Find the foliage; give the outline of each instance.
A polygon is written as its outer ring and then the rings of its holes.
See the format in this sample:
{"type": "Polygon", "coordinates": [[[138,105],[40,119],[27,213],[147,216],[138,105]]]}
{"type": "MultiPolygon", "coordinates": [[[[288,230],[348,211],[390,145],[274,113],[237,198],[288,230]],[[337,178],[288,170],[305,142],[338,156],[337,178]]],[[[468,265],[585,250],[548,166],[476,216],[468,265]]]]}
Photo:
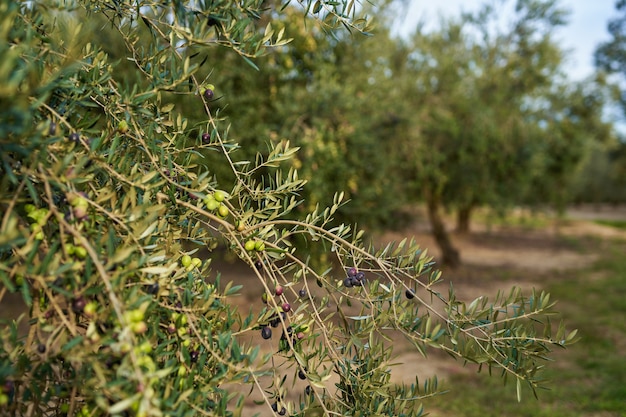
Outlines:
{"type": "MultiPolygon", "coordinates": [[[[622,0],[617,0],[615,6],[619,16],[609,21],[607,27],[609,33],[612,37],[612,39],[599,45],[596,49],[595,54],[595,62],[598,69],[618,76],[621,80],[626,74],[626,40],[624,36],[624,28],[626,24],[626,3],[622,0]]],[[[618,100],[624,110],[626,104],[626,97],[622,92],[618,100]]]]}
{"type": "MultiPolygon", "coordinates": [[[[5,415],[140,416],[241,415],[249,392],[271,415],[422,415],[421,401],[437,392],[436,380],[411,381],[399,386],[391,383],[392,349],[387,342],[403,336],[422,354],[429,347],[486,367],[501,369],[504,375],[535,388],[541,384],[540,370],[552,347],[574,342],[576,336],[561,325],[553,333],[549,318],[554,304],[546,292],[525,296],[516,288],[492,301],[482,297],[468,304],[438,290],[441,274],[433,269],[432,260],[411,241],[378,248],[362,243],[362,232],[330,222],[344,200],[338,193],[329,208],[316,208],[298,220],[288,216],[298,207],[303,183],[296,170],[279,168],[297,152],[286,140],[270,145],[270,151],[249,160],[239,158],[238,147],[224,121],[213,116],[216,88],[212,74],[199,79],[205,60],[195,49],[223,46],[249,61],[267,49],[283,47],[287,36],[273,19],[290,8],[260,1],[139,2],[86,0],[74,2],[5,2],[0,5],[1,157],[0,299],[8,292],[20,292],[28,308],[29,334],[20,335],[15,322],[2,323],[0,335],[0,412],[5,415]],[[257,275],[263,302],[247,311],[238,310],[234,297],[242,290],[210,269],[219,245],[243,260],[257,275]],[[110,60],[98,38],[89,39],[91,21],[110,25],[124,42],[120,60],[110,60]],[[204,121],[190,123],[177,106],[181,100],[204,109],[204,121]],[[319,247],[332,258],[326,270],[311,267],[308,254],[319,247]],[[231,176],[218,178],[204,158],[206,154],[218,155],[231,176]],[[135,66],[133,83],[119,70],[130,62],[135,66]],[[307,241],[306,250],[292,246],[296,237],[307,241]],[[306,388],[293,382],[303,378],[306,388]]],[[[351,19],[352,2],[310,1],[305,9],[325,24],[365,29],[363,20],[351,19]]]]}

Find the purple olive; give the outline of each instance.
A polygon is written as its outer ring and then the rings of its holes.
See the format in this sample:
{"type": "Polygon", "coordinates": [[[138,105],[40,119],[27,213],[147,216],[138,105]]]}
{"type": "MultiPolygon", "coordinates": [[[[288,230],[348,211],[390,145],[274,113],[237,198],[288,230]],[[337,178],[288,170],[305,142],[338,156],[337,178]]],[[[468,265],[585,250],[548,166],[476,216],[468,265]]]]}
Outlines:
{"type": "Polygon", "coordinates": [[[82,313],[87,303],[83,296],[76,298],[72,303],[72,310],[76,313],[82,313]]]}
{"type": "Polygon", "coordinates": [[[265,339],[270,339],[272,335],[272,331],[270,327],[266,326],[262,328],[261,334],[264,340],[265,339]]]}

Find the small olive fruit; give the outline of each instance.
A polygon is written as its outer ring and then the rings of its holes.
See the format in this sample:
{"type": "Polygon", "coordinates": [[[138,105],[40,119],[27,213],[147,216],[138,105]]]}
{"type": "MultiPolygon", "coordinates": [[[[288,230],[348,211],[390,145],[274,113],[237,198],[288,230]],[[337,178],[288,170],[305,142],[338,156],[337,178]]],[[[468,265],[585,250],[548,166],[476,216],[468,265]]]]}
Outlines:
{"type": "Polygon", "coordinates": [[[203,143],[207,144],[210,143],[210,134],[206,132],[202,134],[201,138],[203,143]]]}
{"type": "Polygon", "coordinates": [[[76,210],[79,208],[83,208],[86,212],[86,210],[89,206],[89,204],[87,200],[83,195],[79,194],[74,194],[70,199],[70,204],[73,208],[75,217],[77,214],[76,210]]]}
{"type": "Polygon", "coordinates": [[[207,84],[200,87],[200,93],[205,99],[209,100],[213,99],[215,86],[212,84],[207,84]]]}
{"type": "Polygon", "coordinates": [[[246,225],[245,221],[241,220],[236,220],[235,226],[236,224],[236,230],[240,232],[244,231],[246,227],[246,225]]]}
{"type": "Polygon", "coordinates": [[[130,321],[135,323],[140,322],[144,319],[145,315],[143,311],[140,309],[135,309],[127,312],[127,319],[130,321]]]}
{"type": "Polygon", "coordinates": [[[76,132],[69,134],[69,140],[73,142],[79,142],[80,139],[80,135],[76,132]]]}
{"type": "Polygon", "coordinates": [[[139,321],[141,322],[132,323],[131,326],[133,333],[137,334],[141,334],[145,333],[148,329],[147,324],[143,321],[139,321]]]}
{"type": "Polygon", "coordinates": [[[80,205],[78,206],[73,207],[73,211],[74,217],[78,220],[83,220],[87,218],[87,207],[85,206],[80,205]]]}
{"type": "Polygon", "coordinates": [[[220,207],[220,203],[215,200],[213,196],[208,196],[204,199],[204,203],[208,211],[214,211],[220,207]]]}
{"type": "Polygon", "coordinates": [[[415,296],[415,291],[412,289],[408,289],[405,291],[405,295],[407,299],[413,299],[415,296]]]}
{"type": "Polygon", "coordinates": [[[84,297],[80,296],[72,301],[72,310],[76,313],[82,313],[87,303],[84,297]]]}
{"type": "Polygon", "coordinates": [[[74,254],[77,258],[84,259],[87,257],[87,251],[84,247],[80,246],[76,246],[75,248],[74,246],[74,254]]]}
{"type": "Polygon", "coordinates": [[[265,249],[265,245],[264,242],[259,240],[260,241],[256,241],[254,247],[255,250],[260,252],[264,250],[265,249]]]}
{"type": "Polygon", "coordinates": [[[192,260],[191,256],[187,255],[183,255],[181,259],[181,265],[186,268],[192,265],[192,260]]]}
{"type": "Polygon", "coordinates": [[[25,281],[23,275],[16,275],[15,279],[15,283],[17,286],[21,286],[23,285],[25,281]]]}
{"type": "Polygon", "coordinates": [[[247,251],[252,251],[254,250],[256,245],[254,240],[249,240],[245,242],[244,247],[247,251]]]}
{"type": "Polygon", "coordinates": [[[285,302],[286,303],[283,303],[281,307],[284,312],[289,312],[291,309],[291,307],[289,303],[285,302]]]}
{"type": "Polygon", "coordinates": [[[224,205],[220,205],[218,208],[218,215],[223,218],[228,216],[229,212],[229,208],[224,205]]]}
{"type": "Polygon", "coordinates": [[[123,134],[128,132],[129,128],[128,122],[125,120],[121,120],[118,125],[118,131],[123,134]]]}
{"type": "Polygon", "coordinates": [[[276,285],[275,292],[276,296],[280,296],[282,295],[284,290],[282,286],[278,285],[277,287],[276,285]]]}
{"type": "Polygon", "coordinates": [[[86,316],[91,317],[89,318],[95,317],[97,310],[97,306],[96,302],[92,301],[85,305],[83,312],[86,316]]]}
{"type": "Polygon", "coordinates": [[[225,196],[226,197],[224,192],[220,190],[216,190],[213,194],[214,199],[218,202],[222,202],[225,200],[225,196]]]}
{"type": "Polygon", "coordinates": [[[272,335],[272,331],[270,327],[266,326],[262,328],[261,333],[263,339],[270,339],[272,335]]]}

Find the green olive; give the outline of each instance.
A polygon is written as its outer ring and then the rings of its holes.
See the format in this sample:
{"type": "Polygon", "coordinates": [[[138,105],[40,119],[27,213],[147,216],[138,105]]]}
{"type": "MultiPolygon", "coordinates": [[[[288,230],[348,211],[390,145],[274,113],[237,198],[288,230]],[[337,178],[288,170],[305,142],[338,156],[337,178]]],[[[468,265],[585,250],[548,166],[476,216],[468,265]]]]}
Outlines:
{"type": "Polygon", "coordinates": [[[118,125],[118,130],[120,133],[124,133],[128,132],[129,128],[129,126],[126,120],[121,120],[118,125]]]}
{"type": "Polygon", "coordinates": [[[223,202],[225,199],[225,194],[224,192],[220,190],[216,190],[213,194],[214,199],[218,202],[223,202]]]}
{"type": "Polygon", "coordinates": [[[186,268],[187,267],[189,267],[192,263],[192,257],[186,254],[182,256],[181,261],[182,266],[186,268]]]}
{"type": "Polygon", "coordinates": [[[79,246],[74,248],[74,254],[77,258],[84,259],[87,257],[87,250],[83,247],[79,246]]]}
{"type": "Polygon", "coordinates": [[[229,213],[229,208],[224,205],[220,205],[218,209],[218,215],[221,217],[227,217],[229,213]]]}
{"type": "Polygon", "coordinates": [[[83,312],[86,316],[90,317],[94,317],[96,315],[97,309],[97,305],[94,301],[87,303],[84,308],[83,312]]]}
{"type": "Polygon", "coordinates": [[[220,207],[220,203],[216,201],[213,197],[206,197],[204,200],[205,205],[208,211],[214,211],[220,207]]]}

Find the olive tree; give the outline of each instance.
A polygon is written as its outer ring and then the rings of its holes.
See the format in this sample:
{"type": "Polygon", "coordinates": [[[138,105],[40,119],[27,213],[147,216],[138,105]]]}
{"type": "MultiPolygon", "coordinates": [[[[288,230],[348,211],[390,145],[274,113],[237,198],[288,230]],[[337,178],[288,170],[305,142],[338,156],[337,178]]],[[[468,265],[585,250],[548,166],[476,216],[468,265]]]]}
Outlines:
{"type": "MultiPolygon", "coordinates": [[[[5,415],[136,416],[249,415],[253,409],[264,415],[422,416],[422,401],[437,392],[436,379],[393,383],[393,341],[402,338],[419,354],[438,348],[461,360],[502,371],[503,377],[516,380],[519,397],[524,382],[533,389],[541,385],[540,371],[551,349],[574,342],[576,333],[551,327],[552,302],[546,292],[523,293],[515,288],[490,300],[484,296],[467,303],[439,286],[442,279],[429,257],[412,242],[375,246],[361,241],[362,233],[345,224],[329,226],[334,213],[344,203],[339,192],[328,208],[317,207],[297,220],[288,216],[299,204],[303,182],[295,169],[281,170],[279,166],[298,151],[284,140],[250,160],[239,159],[237,135],[214,111],[214,101],[220,94],[212,74],[199,78],[201,68],[212,63],[193,51],[223,47],[240,56],[242,63],[286,43],[288,35],[274,21],[289,5],[258,0],[230,1],[37,1],[0,3],[0,157],[0,301],[8,292],[20,293],[28,309],[24,317],[0,323],[0,414],[5,415]],[[212,269],[212,261],[223,255],[219,247],[242,259],[256,276],[260,297],[248,312],[238,309],[235,297],[243,290],[212,269]],[[125,58],[113,62],[103,50],[108,40],[89,36],[103,20],[119,34],[125,58]],[[192,125],[179,109],[181,99],[203,108],[206,119],[192,125]],[[203,155],[217,154],[232,175],[217,178],[203,155]],[[308,252],[322,247],[331,259],[324,268],[312,267],[308,252]],[[136,82],[130,82],[120,70],[134,65],[136,82]],[[291,243],[297,236],[309,242],[303,249],[291,243]],[[18,331],[19,320],[28,322],[27,334],[18,331]]],[[[355,16],[353,2],[303,1],[300,12],[314,15],[323,27],[345,26],[355,31],[366,31],[368,22],[355,16]]]]}

